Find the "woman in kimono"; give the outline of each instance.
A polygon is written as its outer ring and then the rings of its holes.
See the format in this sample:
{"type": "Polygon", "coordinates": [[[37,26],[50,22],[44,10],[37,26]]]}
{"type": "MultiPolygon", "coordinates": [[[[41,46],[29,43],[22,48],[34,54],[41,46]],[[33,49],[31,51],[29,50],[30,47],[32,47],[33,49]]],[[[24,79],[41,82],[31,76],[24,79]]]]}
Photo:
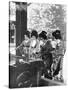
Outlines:
{"type": "Polygon", "coordinates": [[[51,51],[53,50],[51,43],[51,40],[49,38],[47,41],[47,37],[46,34],[42,33],[40,34],[42,35],[40,35],[43,39],[45,42],[41,47],[41,56],[43,61],[45,65],[45,67],[43,73],[45,77],[52,79],[51,72],[51,66],[53,62],[53,59],[51,51]]]}
{"type": "MultiPolygon", "coordinates": [[[[63,46],[61,34],[60,30],[57,30],[53,32],[52,35],[54,38],[54,42],[56,43],[56,47],[54,55],[55,54],[57,54],[53,56],[56,57],[53,61],[53,68],[52,66],[53,70],[53,74],[54,78],[57,74],[58,77],[59,75],[61,79],[61,76],[58,74],[62,74],[59,72],[63,71],[61,70],[62,68],[62,64],[61,66],[62,61],[62,57],[64,52],[63,51],[64,47],[63,46]]],[[[53,46],[54,46],[54,45],[53,44],[53,46]]]]}
{"type": "Polygon", "coordinates": [[[19,49],[23,57],[25,57],[25,60],[28,61],[29,57],[29,53],[30,41],[30,32],[28,31],[27,30],[24,36],[24,40],[21,44],[21,47],[19,49]]]}
{"type": "Polygon", "coordinates": [[[31,34],[30,45],[30,53],[29,51],[30,55],[30,58],[35,58],[35,56],[38,51],[38,42],[39,42],[37,38],[38,38],[38,34],[37,31],[33,30],[31,34]]]}

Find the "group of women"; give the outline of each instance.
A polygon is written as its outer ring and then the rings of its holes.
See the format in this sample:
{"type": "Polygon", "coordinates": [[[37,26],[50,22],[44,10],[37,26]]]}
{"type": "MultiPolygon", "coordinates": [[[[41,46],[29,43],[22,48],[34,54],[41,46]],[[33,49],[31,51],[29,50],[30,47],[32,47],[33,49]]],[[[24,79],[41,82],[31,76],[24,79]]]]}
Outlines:
{"type": "MultiPolygon", "coordinates": [[[[56,49],[56,48],[60,46],[61,39],[61,35],[60,30],[57,30],[51,33],[51,34],[49,37],[46,31],[42,31],[39,35],[38,32],[35,30],[34,29],[31,33],[28,31],[27,30],[24,36],[24,40],[21,45],[20,49],[21,53],[22,56],[24,54],[22,53],[29,54],[29,58],[34,57],[31,55],[42,54],[44,51],[47,53],[51,52],[51,51],[56,49]],[[45,48],[45,49],[44,50],[44,48],[45,48]],[[41,52],[42,52],[42,53],[41,53],[41,52]]],[[[39,55],[39,56],[40,56],[41,55],[39,55]]],[[[43,56],[44,55],[42,55],[42,56],[43,56]]]]}
{"type": "Polygon", "coordinates": [[[44,61],[45,67],[46,70],[43,71],[46,71],[47,69],[47,71],[50,75],[51,71],[51,67],[54,65],[52,65],[54,61],[53,60],[53,52],[58,49],[59,49],[61,42],[62,41],[61,34],[60,30],[56,30],[52,32],[50,36],[47,35],[49,34],[45,31],[42,31],[39,35],[38,32],[36,30],[32,30],[32,32],[26,31],[25,35],[24,36],[24,41],[23,41],[20,49],[22,57],[25,53],[26,57],[25,61],[35,60],[36,61],[42,59],[40,60],[44,61]]]}
{"type": "Polygon", "coordinates": [[[41,80],[41,76],[45,76],[44,77],[49,79],[53,79],[53,77],[59,73],[60,69],[60,63],[61,61],[58,57],[59,61],[59,63],[57,59],[54,61],[53,56],[54,51],[56,54],[56,50],[59,50],[62,40],[61,34],[60,30],[55,30],[54,32],[50,33],[52,35],[47,35],[49,34],[45,31],[42,31],[39,35],[38,32],[36,30],[32,30],[32,32],[26,31],[25,35],[24,36],[24,40],[18,48],[19,49],[21,53],[22,59],[19,59],[19,63],[21,64],[17,65],[17,67],[12,67],[11,65],[10,70],[10,75],[13,71],[12,79],[15,75],[15,81],[12,81],[13,79],[10,80],[10,86],[13,87],[24,87],[28,86],[26,87],[38,86],[42,85],[42,86],[46,84],[44,80],[44,84],[42,84],[40,80],[41,80]],[[56,68],[53,66],[57,66],[56,68]],[[57,61],[58,63],[55,62],[57,61]],[[24,60],[24,64],[23,62],[24,60]],[[25,63],[26,62],[28,63],[25,63]],[[28,83],[25,83],[26,82],[28,83]]]}

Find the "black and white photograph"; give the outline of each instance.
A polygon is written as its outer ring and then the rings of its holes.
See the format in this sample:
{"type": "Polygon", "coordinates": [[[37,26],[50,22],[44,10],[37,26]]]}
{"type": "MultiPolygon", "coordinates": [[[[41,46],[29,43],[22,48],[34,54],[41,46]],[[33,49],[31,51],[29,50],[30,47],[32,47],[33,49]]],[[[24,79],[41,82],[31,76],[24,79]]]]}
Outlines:
{"type": "Polygon", "coordinates": [[[23,2],[9,1],[9,88],[23,88],[38,87],[55,86],[63,86],[64,84],[63,68],[64,57],[66,52],[66,42],[67,44],[66,35],[66,5],[64,4],[55,4],[43,3],[37,2],[39,3],[31,2],[23,2]]]}

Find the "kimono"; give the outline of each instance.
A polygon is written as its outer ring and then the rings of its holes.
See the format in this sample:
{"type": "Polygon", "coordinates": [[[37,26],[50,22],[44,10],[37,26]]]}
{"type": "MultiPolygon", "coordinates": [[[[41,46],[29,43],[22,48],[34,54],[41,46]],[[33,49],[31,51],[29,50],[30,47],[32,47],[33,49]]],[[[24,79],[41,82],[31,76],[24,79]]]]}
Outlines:
{"type": "Polygon", "coordinates": [[[45,67],[43,72],[45,76],[45,77],[50,78],[51,78],[51,66],[53,62],[53,59],[51,51],[53,50],[52,46],[50,41],[47,41],[45,45],[41,48],[41,55],[43,62],[44,60],[45,67]]]}
{"type": "Polygon", "coordinates": [[[30,60],[31,58],[34,59],[36,58],[36,55],[39,51],[39,43],[38,39],[32,38],[31,37],[30,44],[30,52],[29,50],[30,60]]]}
{"type": "Polygon", "coordinates": [[[30,43],[30,39],[26,39],[28,40],[24,40],[21,44],[20,48],[19,49],[21,53],[21,55],[24,61],[28,61],[29,59],[29,51],[30,43]]]}

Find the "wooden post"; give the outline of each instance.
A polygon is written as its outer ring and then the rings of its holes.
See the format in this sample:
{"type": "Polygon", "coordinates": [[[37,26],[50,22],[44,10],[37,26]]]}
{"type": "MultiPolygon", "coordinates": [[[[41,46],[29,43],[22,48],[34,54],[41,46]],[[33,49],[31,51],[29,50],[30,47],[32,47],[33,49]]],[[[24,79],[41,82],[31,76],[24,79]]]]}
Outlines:
{"type": "MultiPolygon", "coordinates": [[[[20,8],[22,9],[17,9],[16,12],[16,47],[18,47],[24,39],[24,35],[27,29],[27,13],[24,9],[20,8]]],[[[20,50],[17,50],[16,53],[16,55],[19,55],[17,56],[21,55],[20,50]]],[[[26,2],[25,4],[27,4],[26,2]]],[[[20,4],[19,5],[20,7],[20,4]]],[[[23,4],[22,5],[23,7],[23,4]]],[[[26,8],[27,8],[27,7],[26,6],[26,8]]]]}

